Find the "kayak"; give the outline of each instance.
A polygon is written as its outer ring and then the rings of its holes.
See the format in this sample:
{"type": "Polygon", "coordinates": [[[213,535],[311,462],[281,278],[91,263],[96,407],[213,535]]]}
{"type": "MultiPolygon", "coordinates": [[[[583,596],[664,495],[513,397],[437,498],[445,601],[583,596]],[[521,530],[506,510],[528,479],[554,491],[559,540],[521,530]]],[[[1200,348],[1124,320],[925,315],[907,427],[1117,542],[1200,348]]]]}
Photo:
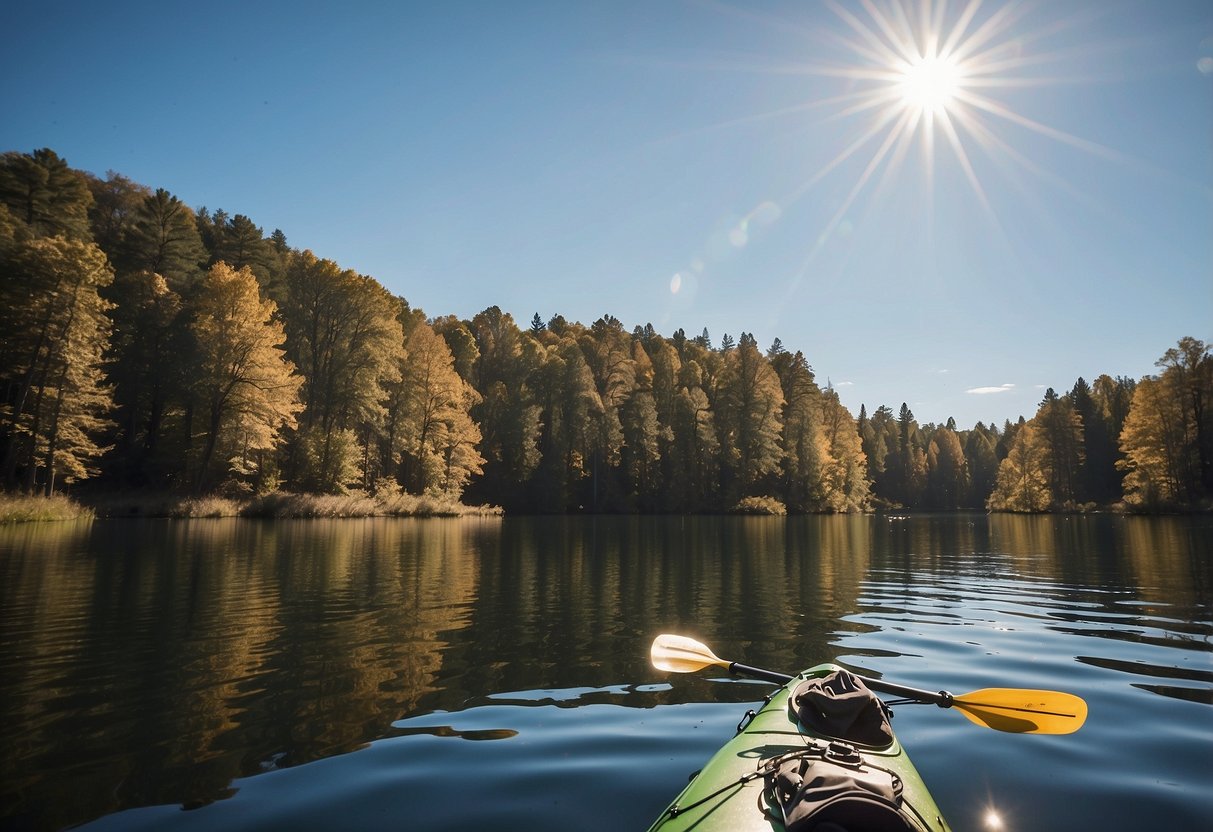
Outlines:
{"type": "MultiPolygon", "coordinates": [[[[800,673],[769,696],[761,709],[745,713],[736,735],[713,756],[650,827],[650,832],[778,830],[862,830],[869,832],[946,832],[951,830],[916,769],[885,719],[883,734],[828,735],[804,723],[804,688],[834,683],[847,672],[832,664],[822,664],[800,673]]],[[[872,696],[874,708],[885,708],[872,696]]]]}

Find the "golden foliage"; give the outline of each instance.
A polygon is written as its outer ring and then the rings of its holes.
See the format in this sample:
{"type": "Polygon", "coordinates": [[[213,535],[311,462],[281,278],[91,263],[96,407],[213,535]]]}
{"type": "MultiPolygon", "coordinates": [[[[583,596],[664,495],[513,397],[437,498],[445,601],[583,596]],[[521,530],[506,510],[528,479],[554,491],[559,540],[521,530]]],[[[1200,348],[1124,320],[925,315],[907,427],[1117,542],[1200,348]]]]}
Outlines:
{"type": "Polygon", "coordinates": [[[229,470],[239,461],[248,463],[256,451],[274,449],[282,429],[296,427],[296,415],[302,408],[298,395],[302,380],[280,347],[286,339],[282,324],[275,319],[275,302],[261,298],[255,276],[247,266],[236,271],[220,261],[204,276],[191,329],[197,350],[192,387],[197,405],[205,420],[203,431],[205,442],[197,472],[198,483],[206,482],[214,459],[224,459],[229,470]]]}

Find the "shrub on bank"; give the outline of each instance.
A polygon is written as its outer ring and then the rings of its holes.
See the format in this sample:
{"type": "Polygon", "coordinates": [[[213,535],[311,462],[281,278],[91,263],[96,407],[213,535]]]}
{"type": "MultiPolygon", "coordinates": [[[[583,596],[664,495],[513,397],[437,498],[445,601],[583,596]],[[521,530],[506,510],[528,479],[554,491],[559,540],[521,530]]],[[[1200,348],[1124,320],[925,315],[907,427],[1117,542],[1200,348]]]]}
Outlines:
{"type": "Polygon", "coordinates": [[[338,495],[275,492],[256,497],[246,504],[241,512],[244,517],[275,518],[342,518],[375,516],[382,513],[374,499],[360,492],[338,495]]]}
{"type": "Polygon", "coordinates": [[[168,516],[175,518],[214,518],[239,516],[243,506],[238,502],[224,497],[211,496],[180,500],[168,510],[168,516]]]}
{"type": "Polygon", "coordinates": [[[55,495],[50,497],[7,494],[0,494],[0,523],[59,520],[90,519],[94,517],[93,509],[82,506],[64,495],[55,495]]]}
{"type": "Polygon", "coordinates": [[[787,512],[786,506],[778,500],[768,496],[752,496],[743,498],[729,512],[734,514],[780,516],[785,516],[787,512]]]}

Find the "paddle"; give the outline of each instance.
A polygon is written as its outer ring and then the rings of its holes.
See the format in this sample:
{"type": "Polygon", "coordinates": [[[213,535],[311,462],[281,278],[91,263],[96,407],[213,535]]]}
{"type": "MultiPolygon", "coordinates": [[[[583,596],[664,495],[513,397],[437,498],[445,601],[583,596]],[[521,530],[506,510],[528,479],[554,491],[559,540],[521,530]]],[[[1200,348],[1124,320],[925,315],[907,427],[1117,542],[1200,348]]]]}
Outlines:
{"type": "MultiPolygon", "coordinates": [[[[882,680],[858,676],[870,689],[922,702],[932,703],[944,708],[956,708],[972,722],[1000,731],[1015,733],[1066,734],[1078,731],[1088,714],[1085,700],[1071,694],[1053,691],[1003,688],[984,689],[957,696],[945,691],[933,692],[900,685],[882,680]]],[[[796,677],[721,659],[705,645],[685,636],[662,634],[654,640],[651,650],[651,661],[656,668],[670,672],[689,673],[711,666],[723,667],[733,674],[749,676],[783,685],[796,677]]]]}

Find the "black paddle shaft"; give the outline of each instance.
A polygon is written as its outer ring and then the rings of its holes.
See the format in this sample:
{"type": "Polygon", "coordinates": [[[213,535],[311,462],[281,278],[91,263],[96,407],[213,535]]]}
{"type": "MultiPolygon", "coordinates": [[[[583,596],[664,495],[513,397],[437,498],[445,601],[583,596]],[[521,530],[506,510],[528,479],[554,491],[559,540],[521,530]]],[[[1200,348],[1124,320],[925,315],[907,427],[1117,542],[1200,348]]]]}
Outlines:
{"type": "Polygon", "coordinates": [[[750,666],[735,662],[731,662],[728,669],[731,674],[748,676],[781,685],[786,684],[796,677],[785,674],[750,666]]]}
{"type": "MultiPolygon", "coordinates": [[[[952,706],[953,696],[946,691],[933,692],[866,677],[857,676],[866,686],[874,690],[940,706],[945,708],[952,706]]],[[[796,677],[773,671],[733,662],[728,667],[730,673],[759,679],[781,685],[786,684],[796,677]]]]}

